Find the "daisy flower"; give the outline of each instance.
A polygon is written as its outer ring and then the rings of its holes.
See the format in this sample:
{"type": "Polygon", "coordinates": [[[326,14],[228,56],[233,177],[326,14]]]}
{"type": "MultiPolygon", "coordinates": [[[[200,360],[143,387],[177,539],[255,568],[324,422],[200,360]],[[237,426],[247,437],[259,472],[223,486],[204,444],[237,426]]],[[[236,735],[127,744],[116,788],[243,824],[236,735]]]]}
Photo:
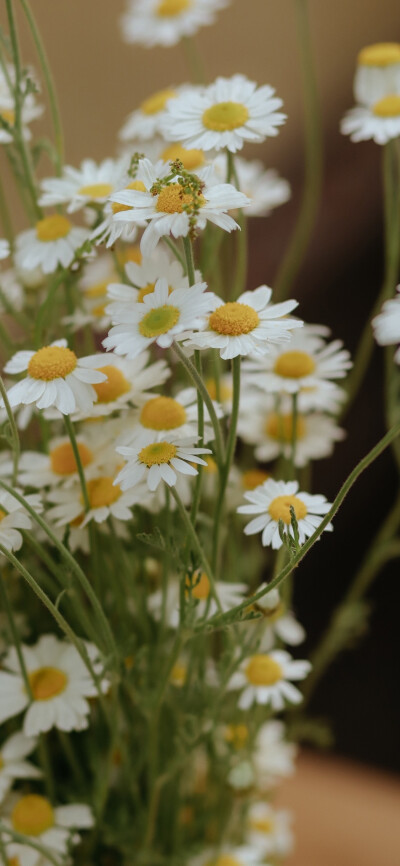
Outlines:
{"type": "Polygon", "coordinates": [[[46,207],[67,204],[67,213],[73,213],[90,204],[103,205],[114,190],[119,189],[129,167],[128,161],[125,157],[119,160],[107,159],[98,164],[93,159],[87,159],[82,162],[79,169],[69,166],[65,166],[61,177],[46,178],[41,181],[41,189],[42,193],[39,199],[39,206],[46,207]]]}
{"type": "Polygon", "coordinates": [[[205,465],[205,461],[198,455],[211,454],[210,449],[195,447],[192,438],[182,439],[171,434],[160,440],[154,442],[154,434],[150,433],[137,440],[133,447],[119,446],[116,451],[123,456],[127,462],[116,478],[115,483],[120,485],[122,490],[127,490],[138,484],[145,479],[150,491],[155,491],[162,480],[169,486],[175,486],[177,479],[177,473],[192,476],[198,475],[198,471],[192,464],[198,464],[205,465]]]}
{"type": "Polygon", "coordinates": [[[46,797],[38,794],[16,794],[10,794],[4,806],[4,816],[2,820],[5,827],[28,838],[28,844],[9,842],[5,842],[9,862],[17,863],[21,866],[50,866],[50,861],[44,858],[42,854],[34,849],[29,844],[29,839],[42,846],[55,856],[66,856],[71,846],[80,843],[80,837],[74,830],[79,829],[89,829],[95,824],[90,807],[84,804],[73,804],[55,807],[46,797]]]}
{"type": "MultiPolygon", "coordinates": [[[[8,397],[11,407],[35,403],[37,409],[46,409],[54,405],[63,415],[69,415],[79,409],[89,414],[97,397],[93,385],[106,381],[106,374],[90,368],[85,358],[78,359],[75,353],[67,347],[67,340],[61,339],[36,351],[19,351],[5,365],[5,373],[17,374],[27,371],[28,375],[8,390],[8,397]]],[[[0,400],[0,406],[4,406],[4,402],[0,400]]]]}
{"type": "MultiPolygon", "coordinates": [[[[3,123],[0,123],[0,144],[9,144],[13,142],[14,138],[15,113],[14,108],[8,108],[0,106],[0,119],[3,123]]],[[[30,130],[28,124],[42,115],[43,111],[43,107],[32,102],[28,102],[28,97],[21,109],[21,116],[22,132],[23,138],[27,141],[31,140],[32,135],[30,130]]]]}
{"type": "MultiPolygon", "coordinates": [[[[281,599],[278,589],[273,589],[253,605],[255,609],[263,614],[264,619],[262,625],[264,626],[261,641],[259,645],[260,652],[269,651],[273,646],[277,638],[290,646],[297,646],[305,640],[306,634],[302,626],[295,618],[291,611],[287,611],[284,603],[281,599]]],[[[267,584],[260,584],[259,590],[267,587],[267,584]]]]}
{"type": "Polygon", "coordinates": [[[295,769],[294,762],[297,750],[295,745],[286,741],[285,736],[285,726],[281,721],[273,720],[264,723],[259,729],[254,742],[253,759],[256,777],[256,783],[259,790],[266,791],[276,784],[278,780],[291,776],[295,769]]]}
{"type": "Polygon", "coordinates": [[[229,0],[128,0],[127,10],[121,19],[122,35],[126,42],[151,47],[158,45],[169,47],[176,44],[184,37],[194,35],[200,27],[214,23],[215,13],[228,5],[229,0]]]}
{"type": "MultiPolygon", "coordinates": [[[[397,295],[393,298],[385,301],[382,307],[381,313],[372,320],[372,324],[375,338],[379,345],[385,346],[395,344],[400,344],[400,285],[397,288],[397,295]]],[[[400,364],[400,349],[398,348],[395,354],[395,361],[400,364]]]]}
{"type": "Polygon", "coordinates": [[[178,141],[190,148],[198,148],[205,151],[227,149],[234,153],[242,148],[245,142],[261,143],[265,138],[278,135],[278,128],[286,121],[286,115],[278,111],[283,106],[282,99],[275,97],[275,90],[269,85],[259,86],[242,75],[235,75],[231,78],[218,78],[209,87],[189,89],[166,106],[166,114],[162,124],[162,133],[167,140],[178,141]]]}
{"type": "Polygon", "coordinates": [[[263,852],[264,857],[271,856],[279,858],[286,858],[291,852],[293,848],[293,835],[291,829],[291,823],[292,817],[290,811],[274,809],[270,804],[263,801],[259,801],[251,804],[246,821],[247,828],[246,835],[246,840],[248,844],[263,852]]]}
{"type": "Polygon", "coordinates": [[[268,866],[259,849],[246,845],[238,847],[228,846],[222,846],[217,852],[213,849],[209,849],[199,856],[189,861],[189,866],[268,866]]]}
{"type": "Polygon", "coordinates": [[[22,732],[18,732],[11,735],[2,745],[0,749],[0,801],[3,800],[15,780],[26,779],[36,779],[41,777],[43,773],[35,766],[24,759],[35,749],[37,744],[35,739],[26,737],[22,732]]]}
{"type": "MultiPolygon", "coordinates": [[[[132,286],[113,282],[107,287],[107,297],[112,301],[105,308],[115,324],[124,322],[127,314],[135,303],[141,302],[146,295],[154,292],[156,281],[161,278],[166,280],[170,291],[180,288],[189,288],[189,281],[181,265],[176,259],[172,259],[166,251],[157,248],[151,257],[143,257],[139,263],[133,262],[128,262],[125,267],[125,273],[132,286]]],[[[201,282],[201,271],[195,271],[196,282],[201,282]]]]}
{"type": "MultiPolygon", "coordinates": [[[[34,646],[22,645],[22,651],[32,694],[31,701],[20,670],[18,655],[14,647],[9,650],[3,662],[3,667],[0,673],[0,723],[26,710],[23,725],[23,732],[28,738],[56,727],[63,731],[81,730],[88,727],[88,718],[90,711],[89,699],[97,696],[97,690],[91,676],[74,646],[51,635],[42,635],[34,646]]],[[[96,673],[101,674],[102,669],[97,648],[93,644],[85,643],[86,648],[96,673]]],[[[105,692],[108,688],[108,682],[104,679],[101,684],[105,692]]]]}
{"type": "Polygon", "coordinates": [[[22,310],[24,303],[24,293],[20,283],[14,270],[10,269],[4,272],[0,272],[0,313],[3,314],[10,310],[18,312],[22,310]]]}
{"type": "MultiPolygon", "coordinates": [[[[0,143],[8,144],[12,142],[14,136],[13,129],[15,122],[15,98],[14,91],[16,80],[15,69],[12,64],[6,63],[0,69],[0,119],[3,120],[5,125],[0,124],[0,143]]],[[[26,93],[27,77],[34,81],[37,89],[39,89],[33,70],[29,68],[20,82],[21,98],[22,103],[21,110],[22,133],[25,140],[30,140],[31,134],[27,124],[39,117],[43,113],[44,107],[37,104],[35,94],[32,92],[26,93]]]]}
{"type": "Polygon", "coordinates": [[[2,260],[8,257],[10,253],[10,248],[8,240],[1,238],[0,239],[0,260],[2,260]]]}
{"type": "Polygon", "coordinates": [[[208,319],[208,326],[200,333],[193,335],[186,345],[194,346],[203,349],[208,348],[219,349],[222,360],[227,360],[237,356],[250,354],[261,355],[269,352],[272,344],[277,343],[289,342],[291,338],[291,331],[302,326],[304,322],[286,317],[290,312],[297,307],[298,301],[290,300],[277,304],[270,304],[272,290],[264,285],[252,291],[248,291],[239,296],[237,301],[224,303],[222,299],[212,294],[213,310],[208,319]]]}
{"type": "MultiPolygon", "coordinates": [[[[235,158],[235,167],[238,179],[238,188],[249,198],[250,203],[246,210],[246,216],[268,216],[272,210],[288,201],[291,195],[290,184],[273,169],[266,170],[261,160],[246,160],[240,157],[235,158]]],[[[211,163],[217,175],[226,178],[227,174],[227,155],[222,153],[211,163]]]]}
{"type": "MultiPolygon", "coordinates": [[[[16,498],[4,490],[0,490],[0,544],[9,551],[16,551],[20,549],[23,542],[23,538],[19,530],[27,530],[31,529],[31,519],[24,508],[16,498]]],[[[34,493],[25,497],[28,504],[38,512],[42,511],[42,504],[39,496],[34,493]]]]}
{"type": "Polygon", "coordinates": [[[170,369],[163,358],[148,365],[150,353],[146,350],[131,360],[119,357],[111,353],[88,356],[86,360],[88,366],[100,372],[107,378],[101,382],[93,386],[97,396],[97,401],[88,413],[80,413],[79,420],[85,417],[93,418],[110,415],[114,412],[128,407],[130,405],[140,406],[147,400],[153,397],[151,389],[163,385],[170,375],[170,369]]]}
{"type": "Polygon", "coordinates": [[[175,340],[183,340],[190,331],[204,327],[206,317],[212,307],[214,296],[207,291],[207,283],[197,283],[189,288],[174,289],[170,294],[167,280],[162,278],[157,280],[153,293],[143,296],[143,303],[136,303],[124,316],[124,323],[119,323],[112,327],[103,343],[107,350],[112,350],[118,355],[124,355],[129,359],[133,359],[155,342],[162,348],[169,348],[175,340]]]}
{"type": "Polygon", "coordinates": [[[388,43],[377,43],[364,47],[358,54],[354,86],[354,93],[356,101],[369,107],[390,94],[400,94],[400,43],[388,43]]]}
{"type": "Polygon", "coordinates": [[[147,159],[140,159],[136,181],[143,186],[115,193],[109,199],[116,205],[113,222],[132,225],[148,223],[141,240],[140,246],[143,256],[151,256],[162,236],[185,237],[193,226],[201,230],[205,228],[207,220],[228,232],[238,228],[237,223],[226,211],[247,206],[250,200],[230,184],[220,183],[210,167],[201,170],[192,178],[199,184],[198,188],[190,185],[188,179],[176,174],[173,179],[165,180],[171,173],[171,165],[160,162],[154,165],[147,159]]]}
{"type": "Polygon", "coordinates": [[[384,97],[370,106],[357,106],[349,111],[341,121],[341,132],[346,135],[350,135],[352,141],[357,142],[367,140],[372,140],[379,145],[386,145],[390,140],[397,139],[400,135],[400,94],[391,94],[384,97]]]}
{"type": "Polygon", "coordinates": [[[239,699],[238,705],[240,709],[247,710],[255,703],[263,705],[271,705],[272,709],[277,712],[283,710],[286,702],[294,704],[300,703],[302,699],[301,694],[291,681],[303,680],[311,669],[311,663],[305,660],[294,661],[288,652],[281,650],[274,650],[268,654],[259,653],[249,657],[242,662],[239,670],[234,673],[228,684],[229,689],[243,689],[239,699]]]}
{"type": "Polygon", "coordinates": [[[16,241],[15,263],[17,267],[27,270],[40,266],[44,274],[54,273],[60,265],[64,268],[68,268],[74,260],[77,251],[89,237],[88,232],[85,228],[75,226],[64,216],[60,214],[54,214],[45,217],[37,222],[34,228],[23,232],[17,236],[16,241]]]}
{"type": "Polygon", "coordinates": [[[80,528],[84,528],[92,519],[98,524],[104,523],[110,517],[124,521],[132,520],[132,506],[138,504],[144,505],[147,491],[144,485],[124,492],[116,482],[114,475],[110,473],[89,478],[86,483],[89,505],[89,509],[85,514],[82,492],[79,484],[69,489],[61,488],[52,490],[48,495],[48,501],[53,504],[48,511],[48,518],[55,523],[58,527],[78,521],[80,528]]]}
{"type": "MultiPolygon", "coordinates": [[[[50,486],[56,486],[62,483],[69,485],[76,483],[78,476],[78,469],[70,440],[65,437],[52,440],[49,444],[49,454],[31,451],[24,451],[20,457],[18,477],[22,485],[39,489],[50,486]]],[[[85,471],[85,477],[89,478],[96,470],[96,464],[99,458],[89,446],[84,437],[80,436],[77,439],[77,445],[82,465],[85,471]]]]}
{"type": "MultiPolygon", "coordinates": [[[[162,589],[158,590],[150,595],[147,602],[148,609],[156,621],[160,621],[164,609],[165,621],[169,627],[174,629],[178,627],[180,622],[180,583],[177,579],[169,581],[165,599],[162,589]]],[[[196,604],[194,615],[197,620],[207,615],[209,617],[218,612],[219,609],[215,600],[211,595],[211,587],[208,575],[199,570],[194,573],[192,580],[186,578],[186,601],[194,600],[196,604]]],[[[236,605],[242,602],[248,590],[247,584],[222,581],[216,581],[216,590],[222,611],[227,611],[236,605]]]]}
{"type": "MultiPolygon", "coordinates": [[[[137,418],[137,428],[133,432],[131,440],[147,431],[154,431],[158,439],[170,433],[180,438],[196,437],[198,429],[198,413],[197,392],[195,388],[188,387],[171,397],[160,395],[151,397],[141,408],[137,418]]],[[[214,433],[207,408],[204,406],[204,442],[213,441],[214,433]]],[[[213,404],[218,418],[223,416],[221,408],[218,404],[213,404]]]]}
{"type": "Polygon", "coordinates": [[[152,140],[156,136],[161,135],[161,120],[165,113],[167,103],[171,100],[177,98],[180,92],[184,91],[186,87],[174,88],[171,86],[155,93],[145,99],[138,108],[129,115],[119,133],[119,138],[123,141],[136,141],[140,150],[140,142],[152,140]]]}
{"type": "MultiPolygon", "coordinates": [[[[299,485],[296,481],[290,482],[276,481],[269,479],[260,486],[245,494],[244,498],[251,504],[241,506],[237,509],[238,513],[259,515],[247,524],[244,531],[247,536],[262,531],[262,546],[271,545],[273,549],[278,549],[283,545],[279,533],[279,521],[282,520],[287,531],[292,535],[290,507],[294,509],[298,527],[299,543],[303,544],[307,537],[311,536],[321,523],[325,514],[330,510],[331,505],[323,495],[311,495],[298,490],[299,485]]],[[[324,531],[333,531],[332,524],[328,524],[324,531]]]]}
{"type": "Polygon", "coordinates": [[[343,348],[343,344],[339,339],[326,344],[325,337],[329,331],[318,326],[311,326],[306,324],[303,329],[293,334],[289,350],[276,346],[271,347],[270,353],[259,359],[252,359],[244,363],[243,370],[245,382],[270,393],[294,394],[299,392],[309,396],[309,409],[313,404],[313,389],[318,389],[325,380],[344,378],[352,365],[349,352],[343,348]]]}

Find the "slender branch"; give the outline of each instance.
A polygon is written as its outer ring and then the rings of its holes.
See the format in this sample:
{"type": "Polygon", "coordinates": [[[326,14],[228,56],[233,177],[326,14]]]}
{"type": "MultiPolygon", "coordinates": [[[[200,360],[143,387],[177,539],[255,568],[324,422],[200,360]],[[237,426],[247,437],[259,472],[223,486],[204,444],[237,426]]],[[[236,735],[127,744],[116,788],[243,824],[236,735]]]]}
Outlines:
{"type": "Polygon", "coordinates": [[[222,437],[220,425],[212,400],[202,379],[191,360],[185,355],[182,349],[176,341],[172,347],[187,371],[195,386],[200,393],[207,408],[213,428],[215,436],[215,444],[217,461],[221,465],[223,458],[223,450],[222,437]]]}
{"type": "Polygon", "coordinates": [[[16,484],[18,473],[18,467],[20,455],[20,444],[19,435],[15,420],[8,398],[7,391],[1,376],[0,377],[0,392],[7,415],[11,430],[11,434],[13,457],[13,465],[12,484],[16,484]]]}
{"type": "Polygon", "coordinates": [[[175,487],[171,487],[171,493],[177,504],[181,516],[193,545],[199,557],[205,572],[209,580],[211,592],[220,611],[222,611],[221,604],[218,595],[214,574],[208,561],[189,516],[183,503],[175,487]]]}

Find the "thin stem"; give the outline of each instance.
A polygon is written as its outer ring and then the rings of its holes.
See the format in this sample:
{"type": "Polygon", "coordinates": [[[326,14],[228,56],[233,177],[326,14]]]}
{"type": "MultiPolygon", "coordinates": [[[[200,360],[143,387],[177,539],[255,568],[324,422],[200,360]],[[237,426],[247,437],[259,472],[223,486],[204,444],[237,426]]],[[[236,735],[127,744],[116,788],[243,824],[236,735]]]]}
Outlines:
{"type": "Polygon", "coordinates": [[[3,228],[4,233],[7,238],[9,242],[11,247],[13,247],[14,241],[14,234],[10,212],[8,207],[6,195],[5,194],[3,185],[0,178],[0,215],[1,221],[3,228]]]}
{"type": "Polygon", "coordinates": [[[292,478],[295,478],[296,474],[296,454],[297,436],[298,414],[298,394],[294,393],[292,396],[292,415],[291,448],[291,466],[292,478]]]}
{"type": "Polygon", "coordinates": [[[191,286],[195,284],[195,272],[193,252],[192,244],[190,239],[187,235],[183,240],[186,264],[186,273],[188,277],[189,285],[191,286]]]}
{"type": "Polygon", "coordinates": [[[12,484],[15,485],[17,480],[18,472],[18,467],[20,455],[20,444],[19,435],[15,420],[8,398],[7,392],[2,379],[0,375],[0,392],[7,415],[10,426],[11,434],[11,445],[13,453],[13,465],[12,484]]]}
{"type": "Polygon", "coordinates": [[[191,360],[186,356],[177,342],[174,342],[173,348],[179,359],[187,371],[195,386],[200,393],[208,411],[215,435],[215,445],[217,462],[221,465],[223,460],[223,447],[221,430],[219,421],[212,400],[202,379],[191,360]]]}
{"type": "Polygon", "coordinates": [[[194,84],[204,84],[206,80],[202,59],[198,52],[197,47],[193,38],[186,36],[184,36],[181,41],[192,79],[194,84]]]}
{"type": "Polygon", "coordinates": [[[171,487],[171,493],[177,504],[181,516],[193,546],[199,557],[205,572],[209,580],[210,584],[211,593],[215,600],[219,611],[223,611],[222,610],[216,587],[216,583],[213,572],[201,545],[196,532],[184,505],[175,487],[171,487]]]}
{"type": "Polygon", "coordinates": [[[15,622],[12,607],[9,599],[5,581],[0,572],[0,598],[8,619],[13,640],[17,654],[22,676],[24,681],[25,688],[31,701],[32,699],[32,692],[29,678],[23,654],[21,642],[15,622]]]}
{"type": "Polygon", "coordinates": [[[74,427],[69,415],[65,415],[64,420],[68,435],[70,439],[72,449],[77,467],[85,510],[87,513],[90,509],[90,503],[87,488],[84,471],[81,459],[78,445],[75,434],[74,427]]]}
{"type": "MultiPolygon", "coordinates": [[[[40,853],[45,859],[50,861],[55,866],[62,866],[63,861],[56,858],[53,853],[53,850],[33,840],[30,836],[26,836],[13,830],[0,822],[0,834],[7,834],[13,841],[25,846],[27,846],[40,853]]],[[[9,862],[9,857],[6,861],[7,865],[9,862]]]]}
{"type": "Polygon", "coordinates": [[[322,183],[323,163],[322,133],[317,85],[310,32],[307,0],[295,0],[295,11],[300,55],[305,116],[305,173],[302,197],[298,219],[287,251],[275,281],[275,293],[281,300],[287,296],[301,266],[311,238],[318,208],[322,183]]]}
{"type": "Polygon", "coordinates": [[[220,483],[216,508],[214,515],[213,544],[212,565],[214,571],[218,572],[219,550],[219,541],[223,508],[226,489],[235,450],[237,425],[239,412],[241,360],[240,355],[233,359],[232,369],[233,379],[233,389],[232,408],[230,425],[226,450],[226,456],[220,479],[220,483]]]}
{"type": "Polygon", "coordinates": [[[185,261],[183,257],[176,246],[171,239],[164,235],[163,240],[177,259],[181,265],[183,269],[184,271],[185,269],[185,261]]]}

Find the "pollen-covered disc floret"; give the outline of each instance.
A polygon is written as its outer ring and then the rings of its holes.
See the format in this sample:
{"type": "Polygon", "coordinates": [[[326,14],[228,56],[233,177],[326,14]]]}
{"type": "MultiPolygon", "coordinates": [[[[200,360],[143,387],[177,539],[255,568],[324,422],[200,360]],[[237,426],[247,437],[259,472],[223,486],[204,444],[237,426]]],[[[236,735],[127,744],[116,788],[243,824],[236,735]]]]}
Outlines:
{"type": "Polygon", "coordinates": [[[193,228],[203,230],[208,220],[229,233],[239,227],[227,211],[245,207],[249,204],[249,199],[230,184],[219,182],[211,167],[199,170],[195,175],[184,176],[177,174],[171,179],[171,166],[161,161],[154,165],[147,159],[140,159],[137,175],[144,188],[126,189],[111,196],[111,201],[115,207],[114,222],[132,226],[147,224],[141,240],[140,248],[144,256],[151,256],[162,236],[186,237],[193,228]]]}
{"type": "Polygon", "coordinates": [[[220,350],[221,357],[225,360],[241,355],[263,355],[269,352],[272,345],[290,342],[292,330],[303,326],[303,322],[287,316],[297,305],[297,301],[289,300],[279,304],[270,304],[272,290],[265,285],[254,290],[246,292],[239,297],[237,301],[224,303],[218,296],[212,295],[214,310],[208,318],[207,327],[190,339],[189,345],[199,348],[211,348],[220,350]]]}
{"type": "Polygon", "coordinates": [[[155,342],[162,348],[168,348],[174,340],[181,340],[191,332],[204,327],[207,314],[212,308],[213,296],[206,291],[207,283],[200,283],[187,288],[174,289],[170,294],[167,280],[158,279],[153,292],[145,295],[142,303],[135,303],[123,318],[123,324],[117,313],[117,324],[111,329],[103,344],[107,350],[111,349],[118,355],[123,355],[131,359],[135,357],[155,342]]]}
{"type": "Polygon", "coordinates": [[[400,43],[389,42],[387,43],[378,43],[366,46],[358,54],[354,86],[354,93],[356,101],[362,105],[371,106],[388,95],[395,94],[400,94],[400,43]]]}
{"type": "Polygon", "coordinates": [[[229,0],[128,0],[126,11],[121,20],[122,35],[126,42],[151,47],[158,45],[169,47],[176,44],[181,38],[194,35],[200,27],[212,24],[215,19],[215,13],[228,5],[229,0]]]}
{"type": "MultiPolygon", "coordinates": [[[[97,690],[91,675],[74,646],[51,635],[43,635],[34,646],[22,646],[22,651],[29,680],[32,702],[22,676],[18,656],[15,648],[11,648],[5,657],[0,675],[0,723],[25,711],[23,723],[23,731],[26,736],[35,736],[41,732],[46,732],[54,726],[64,731],[81,730],[87,727],[90,707],[87,699],[97,696],[97,690]]],[[[104,690],[108,689],[107,681],[101,678],[102,668],[97,648],[92,644],[84,644],[94,669],[98,674],[104,690]]]]}
{"type": "Polygon", "coordinates": [[[58,861],[60,857],[64,859],[70,851],[71,847],[80,842],[80,835],[75,832],[79,829],[90,829],[94,822],[92,811],[86,804],[78,803],[61,806],[54,806],[47,797],[37,793],[23,793],[19,792],[10,794],[4,804],[2,821],[7,829],[26,838],[26,843],[10,841],[7,832],[5,848],[7,856],[7,863],[13,866],[45,866],[52,861],[39,855],[36,845],[48,852],[50,856],[58,861]]]}
{"type": "Polygon", "coordinates": [[[199,148],[204,151],[227,149],[233,153],[241,149],[245,142],[259,143],[272,136],[277,136],[279,127],[286,121],[286,115],[279,111],[283,104],[281,99],[275,96],[275,90],[269,85],[259,86],[242,75],[235,75],[231,78],[217,78],[213,84],[207,87],[189,90],[168,104],[166,114],[162,124],[163,135],[168,140],[181,142],[187,147],[199,148]]]}
{"type": "Polygon", "coordinates": [[[400,136],[400,92],[386,95],[368,107],[358,106],[352,109],[346,114],[341,123],[341,129],[342,133],[350,136],[353,142],[372,140],[379,145],[384,145],[400,136]]]}
{"type": "Polygon", "coordinates": [[[198,471],[192,464],[205,465],[205,461],[198,455],[211,454],[210,448],[199,448],[194,445],[194,438],[182,439],[171,434],[158,439],[151,430],[136,439],[133,447],[119,446],[116,451],[126,460],[126,464],[117,476],[116,481],[120,486],[122,490],[127,490],[145,480],[150,491],[155,491],[162,480],[169,486],[174,486],[177,482],[177,473],[192,476],[198,475],[198,471]]]}
{"type": "Polygon", "coordinates": [[[129,167],[129,161],[125,158],[119,160],[107,159],[98,164],[91,159],[84,160],[78,169],[71,166],[65,166],[61,177],[46,178],[41,181],[41,196],[38,203],[43,207],[47,207],[62,204],[67,204],[67,212],[72,213],[89,204],[97,206],[104,204],[115,189],[119,189],[129,167]]]}
{"type": "MultiPolygon", "coordinates": [[[[397,295],[393,298],[385,301],[380,312],[372,321],[372,325],[375,338],[378,344],[383,346],[392,345],[396,345],[400,346],[400,286],[397,286],[397,295]]],[[[399,365],[400,361],[400,348],[398,348],[395,354],[395,360],[399,365]]]]}
{"type": "Polygon", "coordinates": [[[257,653],[247,658],[241,663],[240,668],[232,677],[228,685],[230,689],[243,689],[239,698],[238,705],[241,709],[247,710],[255,703],[263,705],[271,705],[273,710],[280,711],[284,708],[285,703],[294,704],[300,703],[302,698],[301,693],[293,685],[291,681],[302,680],[310,672],[311,664],[307,661],[294,661],[288,652],[281,650],[275,650],[269,653],[257,653]]]}
{"type": "MultiPolygon", "coordinates": [[[[291,524],[291,507],[294,512],[298,527],[299,543],[303,544],[307,537],[311,536],[318,527],[329,510],[331,506],[324,495],[313,495],[303,492],[299,492],[299,486],[296,481],[290,482],[277,481],[270,479],[252,491],[245,493],[244,498],[250,504],[242,505],[237,509],[238,513],[249,515],[257,515],[245,527],[244,531],[247,536],[261,532],[262,546],[270,546],[274,549],[279,549],[282,545],[282,541],[279,531],[279,524],[281,520],[286,531],[293,535],[293,528],[291,524]]],[[[332,531],[332,524],[328,524],[324,531],[332,531]]]]}
{"type": "Polygon", "coordinates": [[[76,252],[89,237],[87,229],[74,226],[68,218],[60,214],[54,214],[43,218],[38,221],[33,229],[28,229],[17,236],[15,248],[15,262],[17,267],[28,271],[40,267],[44,274],[53,273],[60,266],[67,269],[74,260],[76,252]]]}
{"type": "MultiPolygon", "coordinates": [[[[18,374],[27,371],[27,376],[8,390],[8,398],[11,406],[35,404],[37,409],[47,409],[53,406],[64,415],[69,415],[78,410],[89,412],[97,398],[93,385],[105,381],[106,375],[89,367],[85,358],[78,359],[74,351],[68,348],[66,340],[59,340],[36,351],[18,351],[5,366],[5,373],[18,374]]],[[[0,401],[0,406],[5,404],[0,401]]]]}

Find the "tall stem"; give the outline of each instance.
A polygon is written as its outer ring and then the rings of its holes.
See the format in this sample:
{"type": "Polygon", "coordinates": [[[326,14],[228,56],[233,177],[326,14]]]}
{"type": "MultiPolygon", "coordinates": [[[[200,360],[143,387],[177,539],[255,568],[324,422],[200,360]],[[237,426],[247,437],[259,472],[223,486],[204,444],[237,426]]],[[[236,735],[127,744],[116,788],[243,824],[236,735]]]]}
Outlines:
{"type": "Polygon", "coordinates": [[[209,580],[211,593],[215,600],[219,611],[222,610],[217,591],[215,578],[211,567],[204,553],[203,548],[199,540],[196,532],[184,505],[175,487],[171,487],[171,493],[177,504],[179,512],[181,516],[189,537],[195,550],[198,555],[203,568],[209,580]]]}
{"type": "Polygon", "coordinates": [[[233,377],[233,393],[231,418],[224,465],[220,477],[220,483],[217,502],[214,517],[212,569],[216,572],[218,571],[219,553],[219,542],[224,502],[227,484],[235,450],[237,425],[238,420],[240,396],[240,384],[241,358],[238,356],[233,359],[232,369],[233,377]]]}
{"type": "Polygon", "coordinates": [[[208,411],[215,435],[215,445],[217,462],[221,465],[223,458],[223,447],[221,430],[218,418],[212,400],[202,379],[193,363],[186,356],[178,343],[174,342],[173,346],[174,350],[178,356],[180,361],[187,371],[195,386],[200,393],[208,411]]]}
{"type": "Polygon", "coordinates": [[[13,454],[13,465],[12,484],[15,485],[17,480],[19,459],[20,455],[20,444],[18,431],[15,420],[8,398],[7,392],[2,379],[0,375],[0,392],[7,415],[11,431],[11,443],[13,454]]]}

